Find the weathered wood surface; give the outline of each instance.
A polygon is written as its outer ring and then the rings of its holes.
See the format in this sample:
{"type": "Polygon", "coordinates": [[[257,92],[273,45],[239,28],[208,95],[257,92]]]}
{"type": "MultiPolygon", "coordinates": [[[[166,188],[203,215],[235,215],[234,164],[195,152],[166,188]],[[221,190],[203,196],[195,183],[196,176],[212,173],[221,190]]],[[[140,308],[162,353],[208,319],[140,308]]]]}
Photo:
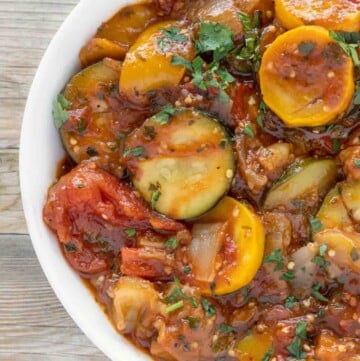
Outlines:
{"type": "Polygon", "coordinates": [[[22,211],[18,172],[18,151],[21,122],[27,95],[38,64],[50,40],[67,15],[79,0],[0,0],[0,251],[0,361],[15,361],[103,361],[108,360],[83,334],[69,317],[55,296],[43,274],[32,248],[22,211]]]}

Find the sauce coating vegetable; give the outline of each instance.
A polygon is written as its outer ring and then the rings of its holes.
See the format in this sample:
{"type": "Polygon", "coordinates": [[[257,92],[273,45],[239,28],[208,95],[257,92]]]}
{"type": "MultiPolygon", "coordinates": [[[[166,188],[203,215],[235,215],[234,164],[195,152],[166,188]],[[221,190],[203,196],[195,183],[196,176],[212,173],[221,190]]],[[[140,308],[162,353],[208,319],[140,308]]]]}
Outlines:
{"type": "Polygon", "coordinates": [[[358,361],[360,356],[360,117],[359,4],[357,0],[307,1],[265,0],[150,0],[123,8],[101,26],[79,53],[84,69],[73,77],[54,101],[54,120],[62,138],[67,155],[55,182],[49,189],[43,213],[44,221],[57,236],[61,250],[69,264],[88,284],[117,331],[157,360],[166,361],[358,361]]]}

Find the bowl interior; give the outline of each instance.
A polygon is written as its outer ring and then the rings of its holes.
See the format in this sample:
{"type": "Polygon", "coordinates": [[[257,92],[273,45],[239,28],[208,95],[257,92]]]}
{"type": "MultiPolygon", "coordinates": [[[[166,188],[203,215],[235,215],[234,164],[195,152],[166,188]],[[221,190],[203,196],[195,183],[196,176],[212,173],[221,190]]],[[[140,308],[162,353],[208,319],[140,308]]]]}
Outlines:
{"type": "Polygon", "coordinates": [[[52,113],[52,103],[56,96],[63,88],[68,80],[80,67],[78,59],[78,54],[81,47],[95,32],[99,25],[110,17],[120,8],[139,1],[129,0],[82,0],[62,25],[50,44],[41,62],[33,82],[28,98],[23,120],[20,145],[20,178],[23,206],[28,227],[34,248],[43,270],[51,286],[69,314],[86,335],[111,359],[117,361],[141,361],[149,359],[115,331],[110,322],[97,304],[76,273],[72,270],[63,257],[55,237],[44,224],[42,218],[42,211],[48,187],[54,180],[57,164],[65,154],[58,133],[53,124],[52,113]]]}

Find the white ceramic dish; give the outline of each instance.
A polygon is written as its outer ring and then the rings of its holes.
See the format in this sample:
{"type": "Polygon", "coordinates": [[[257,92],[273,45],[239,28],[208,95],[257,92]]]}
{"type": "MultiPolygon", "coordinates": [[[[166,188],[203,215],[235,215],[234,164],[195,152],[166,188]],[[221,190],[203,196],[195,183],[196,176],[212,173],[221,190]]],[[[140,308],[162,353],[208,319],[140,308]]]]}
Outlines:
{"type": "Polygon", "coordinates": [[[81,0],[63,24],[51,42],[41,62],[33,82],[28,98],[23,120],[20,145],[20,177],[23,206],[28,227],[34,248],[45,275],[60,301],[76,323],[95,345],[105,353],[113,361],[139,361],[150,360],[143,353],[135,348],[125,339],[118,334],[77,275],[69,266],[62,255],[56,239],[43,222],[42,213],[45,197],[49,185],[53,182],[57,164],[64,154],[58,132],[53,125],[52,112],[52,103],[55,97],[62,89],[70,77],[80,66],[78,59],[78,54],[81,47],[95,32],[98,26],[120,8],[139,1],[133,0],[81,0]]]}

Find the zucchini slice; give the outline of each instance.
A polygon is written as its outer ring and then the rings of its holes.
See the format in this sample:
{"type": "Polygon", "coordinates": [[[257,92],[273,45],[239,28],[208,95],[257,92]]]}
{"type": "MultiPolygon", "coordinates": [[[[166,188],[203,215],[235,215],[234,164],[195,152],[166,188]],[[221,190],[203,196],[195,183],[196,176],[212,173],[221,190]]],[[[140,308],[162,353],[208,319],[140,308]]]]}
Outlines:
{"type": "Polygon", "coordinates": [[[343,228],[352,225],[352,221],[349,217],[348,212],[344,204],[344,202],[340,193],[341,188],[344,183],[338,183],[326,196],[318,213],[316,217],[319,221],[320,220],[324,228],[343,228]]]}
{"type": "Polygon", "coordinates": [[[226,130],[217,120],[204,113],[191,109],[182,109],[176,110],[172,108],[171,112],[167,112],[164,119],[164,111],[146,120],[143,125],[128,136],[125,143],[125,152],[123,158],[132,177],[133,184],[146,200],[151,203],[153,208],[159,212],[174,219],[188,219],[196,217],[204,213],[214,206],[229,189],[235,172],[235,163],[232,145],[226,130]]]}
{"type": "Polygon", "coordinates": [[[316,159],[309,158],[292,165],[274,185],[270,189],[266,196],[263,206],[265,210],[280,209],[284,209],[290,211],[299,211],[312,213],[316,212],[318,206],[323,196],[328,192],[330,187],[335,183],[337,175],[337,169],[336,162],[331,159],[316,159]]]}
{"type": "Polygon", "coordinates": [[[98,166],[118,175],[121,174],[121,167],[119,161],[119,152],[121,145],[120,131],[115,110],[113,107],[112,97],[113,98],[112,92],[116,89],[119,78],[121,63],[110,59],[105,60],[90,66],[84,69],[74,76],[67,85],[63,93],[65,97],[71,104],[68,108],[69,118],[60,129],[61,138],[66,149],[73,160],[77,163],[90,158],[94,157],[98,166]]]}
{"type": "Polygon", "coordinates": [[[342,197],[345,206],[348,212],[349,217],[356,223],[360,223],[360,181],[355,181],[351,182],[346,180],[339,185],[339,192],[342,197]]]}

